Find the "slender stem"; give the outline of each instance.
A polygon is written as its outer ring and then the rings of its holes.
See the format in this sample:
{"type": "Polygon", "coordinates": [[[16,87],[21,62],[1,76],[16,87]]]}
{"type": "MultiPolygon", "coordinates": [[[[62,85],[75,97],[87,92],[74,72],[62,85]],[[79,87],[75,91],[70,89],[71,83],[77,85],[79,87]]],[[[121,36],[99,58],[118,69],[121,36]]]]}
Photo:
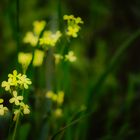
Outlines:
{"type": "Polygon", "coordinates": [[[16,138],[16,134],[19,121],[20,113],[19,113],[17,117],[15,125],[13,134],[12,139],[13,140],[17,139],[16,138]]]}

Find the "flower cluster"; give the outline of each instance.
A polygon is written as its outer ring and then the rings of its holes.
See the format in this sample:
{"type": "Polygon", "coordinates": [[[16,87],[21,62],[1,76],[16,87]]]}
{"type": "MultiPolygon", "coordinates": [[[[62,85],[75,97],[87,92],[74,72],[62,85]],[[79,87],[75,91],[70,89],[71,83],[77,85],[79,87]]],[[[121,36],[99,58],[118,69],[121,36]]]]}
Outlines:
{"type": "Polygon", "coordinates": [[[47,47],[49,46],[54,47],[61,36],[61,32],[59,30],[54,33],[52,31],[48,30],[46,30],[43,32],[43,36],[42,37],[40,36],[46,25],[46,22],[44,21],[35,21],[33,24],[33,32],[27,32],[23,40],[24,43],[28,43],[32,46],[35,47],[37,44],[38,43],[45,49],[49,48],[47,47]]]}
{"type": "Polygon", "coordinates": [[[76,38],[78,35],[78,31],[79,33],[80,28],[79,24],[83,24],[83,22],[81,18],[79,17],[77,17],[77,18],[72,15],[64,15],[63,19],[67,21],[67,25],[68,25],[66,34],[69,36],[74,37],[72,38],[76,38]]]}
{"type": "Polygon", "coordinates": [[[57,94],[52,91],[48,91],[46,94],[46,97],[54,102],[54,105],[55,103],[57,107],[55,109],[54,114],[57,118],[58,117],[62,116],[62,112],[61,105],[63,104],[64,100],[64,92],[63,91],[59,91],[57,94]]]}
{"type": "Polygon", "coordinates": [[[16,69],[15,71],[14,69],[13,74],[8,74],[8,80],[7,81],[3,81],[2,83],[2,87],[5,88],[6,91],[10,91],[10,92],[17,89],[17,88],[21,89],[26,88],[24,89],[28,89],[28,86],[32,84],[30,83],[32,83],[30,79],[28,78],[27,77],[24,73],[23,76],[21,73],[17,73],[16,69]]]}
{"type": "MultiPolygon", "coordinates": [[[[16,119],[23,111],[23,114],[28,114],[30,113],[29,106],[23,102],[24,98],[23,95],[24,97],[23,93],[22,95],[20,94],[21,90],[27,89],[30,87],[28,86],[32,84],[32,83],[30,79],[24,74],[18,73],[15,69],[12,74],[8,74],[8,79],[7,81],[3,81],[1,86],[7,91],[9,91],[12,96],[9,101],[9,103],[14,104],[14,116],[13,120],[17,120],[16,119]]],[[[5,111],[9,110],[6,108],[8,107],[2,107],[4,106],[0,104],[0,115],[3,115],[5,111]]],[[[4,102],[3,101],[3,99],[0,99],[0,103],[4,102]]]]}

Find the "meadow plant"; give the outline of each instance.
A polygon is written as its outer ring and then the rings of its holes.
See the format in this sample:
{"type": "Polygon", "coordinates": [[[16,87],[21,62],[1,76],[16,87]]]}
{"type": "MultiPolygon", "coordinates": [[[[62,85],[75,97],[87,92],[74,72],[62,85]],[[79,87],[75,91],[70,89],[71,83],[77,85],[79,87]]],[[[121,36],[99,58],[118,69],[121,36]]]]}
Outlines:
{"type": "MultiPolygon", "coordinates": [[[[2,82],[1,86],[10,97],[9,102],[12,106],[12,109],[7,107],[3,104],[4,100],[0,97],[0,116],[3,116],[9,113],[11,113],[12,119],[15,123],[14,128],[12,139],[16,139],[17,127],[18,127],[20,118],[25,115],[30,114],[32,106],[28,105],[27,102],[30,99],[24,99],[27,97],[25,91],[26,90],[30,91],[30,86],[33,82],[27,77],[28,71],[29,66],[38,67],[42,67],[43,65],[44,60],[48,54],[48,50],[53,50],[52,56],[54,63],[54,68],[57,72],[57,65],[61,63],[66,63],[75,62],[77,59],[73,50],[69,47],[67,52],[63,52],[65,50],[60,48],[63,41],[63,39],[69,38],[74,38],[78,37],[79,32],[81,28],[79,24],[83,24],[82,18],[78,17],[77,18],[72,15],[64,15],[63,19],[67,22],[66,27],[63,32],[59,30],[53,31],[48,29],[46,21],[42,20],[43,21],[34,21],[33,24],[33,30],[26,33],[23,39],[23,43],[26,45],[27,43],[27,47],[31,46],[29,50],[31,51],[22,52],[24,51],[22,51],[18,53],[18,60],[17,60],[20,65],[22,72],[20,73],[16,70],[15,69],[12,73],[8,74],[8,78],[7,80],[2,82]]],[[[51,113],[50,118],[56,120],[62,117],[64,113],[63,107],[64,99],[64,92],[63,86],[58,89],[54,86],[53,85],[54,89],[45,89],[46,92],[44,96],[45,100],[49,106],[48,102],[52,103],[51,104],[51,109],[50,107],[51,113]],[[56,89],[55,92],[52,90],[56,89]]],[[[62,66],[60,70],[62,71],[63,70],[63,66],[62,66]]],[[[31,86],[34,87],[34,85],[31,86]]]]}

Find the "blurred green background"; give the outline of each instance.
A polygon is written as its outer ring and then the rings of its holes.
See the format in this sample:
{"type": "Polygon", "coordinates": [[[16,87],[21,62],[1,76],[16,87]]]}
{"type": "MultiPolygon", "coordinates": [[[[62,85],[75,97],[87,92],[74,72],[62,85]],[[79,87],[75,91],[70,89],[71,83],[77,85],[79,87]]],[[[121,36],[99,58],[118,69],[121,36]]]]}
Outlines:
{"type": "MultiPolygon", "coordinates": [[[[76,16],[80,16],[84,22],[78,38],[73,40],[70,46],[75,52],[77,56],[77,62],[72,65],[64,78],[65,82],[66,100],[64,104],[67,114],[63,122],[67,122],[74,114],[78,113],[81,107],[86,107],[86,114],[90,113],[90,115],[84,117],[74,125],[65,130],[65,135],[59,139],[70,140],[123,140],[127,139],[136,140],[140,140],[140,58],[140,0],[57,0],[27,0],[29,1],[19,0],[19,7],[17,7],[17,0],[0,0],[0,78],[1,83],[13,69],[20,69],[17,60],[17,56],[18,52],[24,50],[25,45],[22,42],[23,37],[27,31],[32,30],[32,23],[36,20],[46,20],[51,29],[63,29],[63,14],[72,14],[76,16]],[[19,20],[19,27],[17,27],[17,17],[19,20]],[[17,43],[17,39],[19,36],[19,43],[17,43]],[[19,30],[20,34],[16,34],[19,30]]],[[[32,121],[32,116],[27,121],[25,120],[21,123],[23,124],[22,131],[29,129],[28,136],[24,138],[27,131],[20,136],[19,140],[30,139],[35,139],[34,134],[34,127],[32,121]],[[30,122],[30,126],[29,128],[26,122],[30,122]]],[[[7,119],[0,119],[0,140],[4,140],[6,137],[9,125],[7,119]]],[[[0,92],[4,98],[8,98],[3,93],[4,91],[0,88],[0,92]]],[[[32,77],[32,71],[29,69],[30,77],[32,77]]],[[[45,83],[40,83],[41,88],[45,83]]],[[[32,105],[32,99],[32,95],[30,95],[32,105]]],[[[77,114],[76,118],[82,114],[77,114]]],[[[41,137],[36,139],[46,139],[41,137]]]]}

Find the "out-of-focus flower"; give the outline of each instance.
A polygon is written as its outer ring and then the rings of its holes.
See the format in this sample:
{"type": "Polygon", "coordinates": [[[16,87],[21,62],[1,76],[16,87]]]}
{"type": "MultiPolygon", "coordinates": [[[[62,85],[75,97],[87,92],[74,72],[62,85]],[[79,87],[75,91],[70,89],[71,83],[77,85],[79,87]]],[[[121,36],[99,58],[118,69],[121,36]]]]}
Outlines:
{"type": "Polygon", "coordinates": [[[19,105],[21,103],[19,102],[23,100],[23,96],[19,96],[17,95],[17,91],[13,91],[13,97],[8,101],[11,103],[15,103],[15,105],[19,105]]]}
{"type": "Polygon", "coordinates": [[[18,61],[22,66],[23,70],[26,70],[28,67],[32,59],[32,54],[30,53],[26,53],[20,52],[18,55],[18,61]]]}
{"type": "Polygon", "coordinates": [[[4,115],[7,110],[8,112],[8,108],[3,106],[3,104],[0,104],[0,116],[3,116],[4,115]]]}
{"type": "Polygon", "coordinates": [[[23,37],[23,42],[26,43],[27,43],[34,47],[37,45],[39,38],[41,32],[42,32],[46,25],[46,22],[44,21],[35,21],[33,24],[33,32],[27,32],[24,38],[23,37]]]}
{"type": "Polygon", "coordinates": [[[43,37],[41,38],[40,39],[40,45],[47,45],[53,47],[54,47],[61,36],[61,32],[60,31],[56,31],[56,33],[54,33],[50,31],[46,31],[43,33],[43,37]]]}
{"type": "Polygon", "coordinates": [[[48,97],[50,100],[55,93],[54,92],[50,90],[50,92],[49,90],[46,94],[47,99],[48,97]]]}
{"type": "Polygon", "coordinates": [[[31,46],[35,47],[37,44],[38,40],[38,36],[36,36],[31,32],[27,32],[24,38],[23,39],[24,44],[25,43],[29,43],[31,46]]]}
{"type": "Polygon", "coordinates": [[[63,102],[64,100],[64,92],[63,91],[59,91],[57,95],[57,102],[60,106],[63,102]]]}
{"type": "Polygon", "coordinates": [[[35,34],[39,36],[41,32],[42,32],[46,25],[46,22],[42,20],[43,21],[35,21],[33,24],[33,30],[35,34]]]}
{"type": "Polygon", "coordinates": [[[55,117],[58,118],[62,116],[62,109],[61,108],[57,108],[54,112],[55,117]]]}
{"type": "Polygon", "coordinates": [[[0,99],[0,104],[3,103],[4,100],[1,98],[0,99]]]}
{"type": "Polygon", "coordinates": [[[58,64],[63,58],[63,56],[59,54],[54,54],[55,62],[55,64],[58,64]]]}
{"type": "Polygon", "coordinates": [[[44,56],[45,55],[44,51],[39,50],[35,50],[34,54],[33,65],[34,66],[41,66],[43,62],[44,56]]]}
{"type": "Polygon", "coordinates": [[[72,62],[76,61],[77,57],[75,56],[73,51],[69,51],[67,55],[65,55],[65,60],[68,61],[72,62]]]}

